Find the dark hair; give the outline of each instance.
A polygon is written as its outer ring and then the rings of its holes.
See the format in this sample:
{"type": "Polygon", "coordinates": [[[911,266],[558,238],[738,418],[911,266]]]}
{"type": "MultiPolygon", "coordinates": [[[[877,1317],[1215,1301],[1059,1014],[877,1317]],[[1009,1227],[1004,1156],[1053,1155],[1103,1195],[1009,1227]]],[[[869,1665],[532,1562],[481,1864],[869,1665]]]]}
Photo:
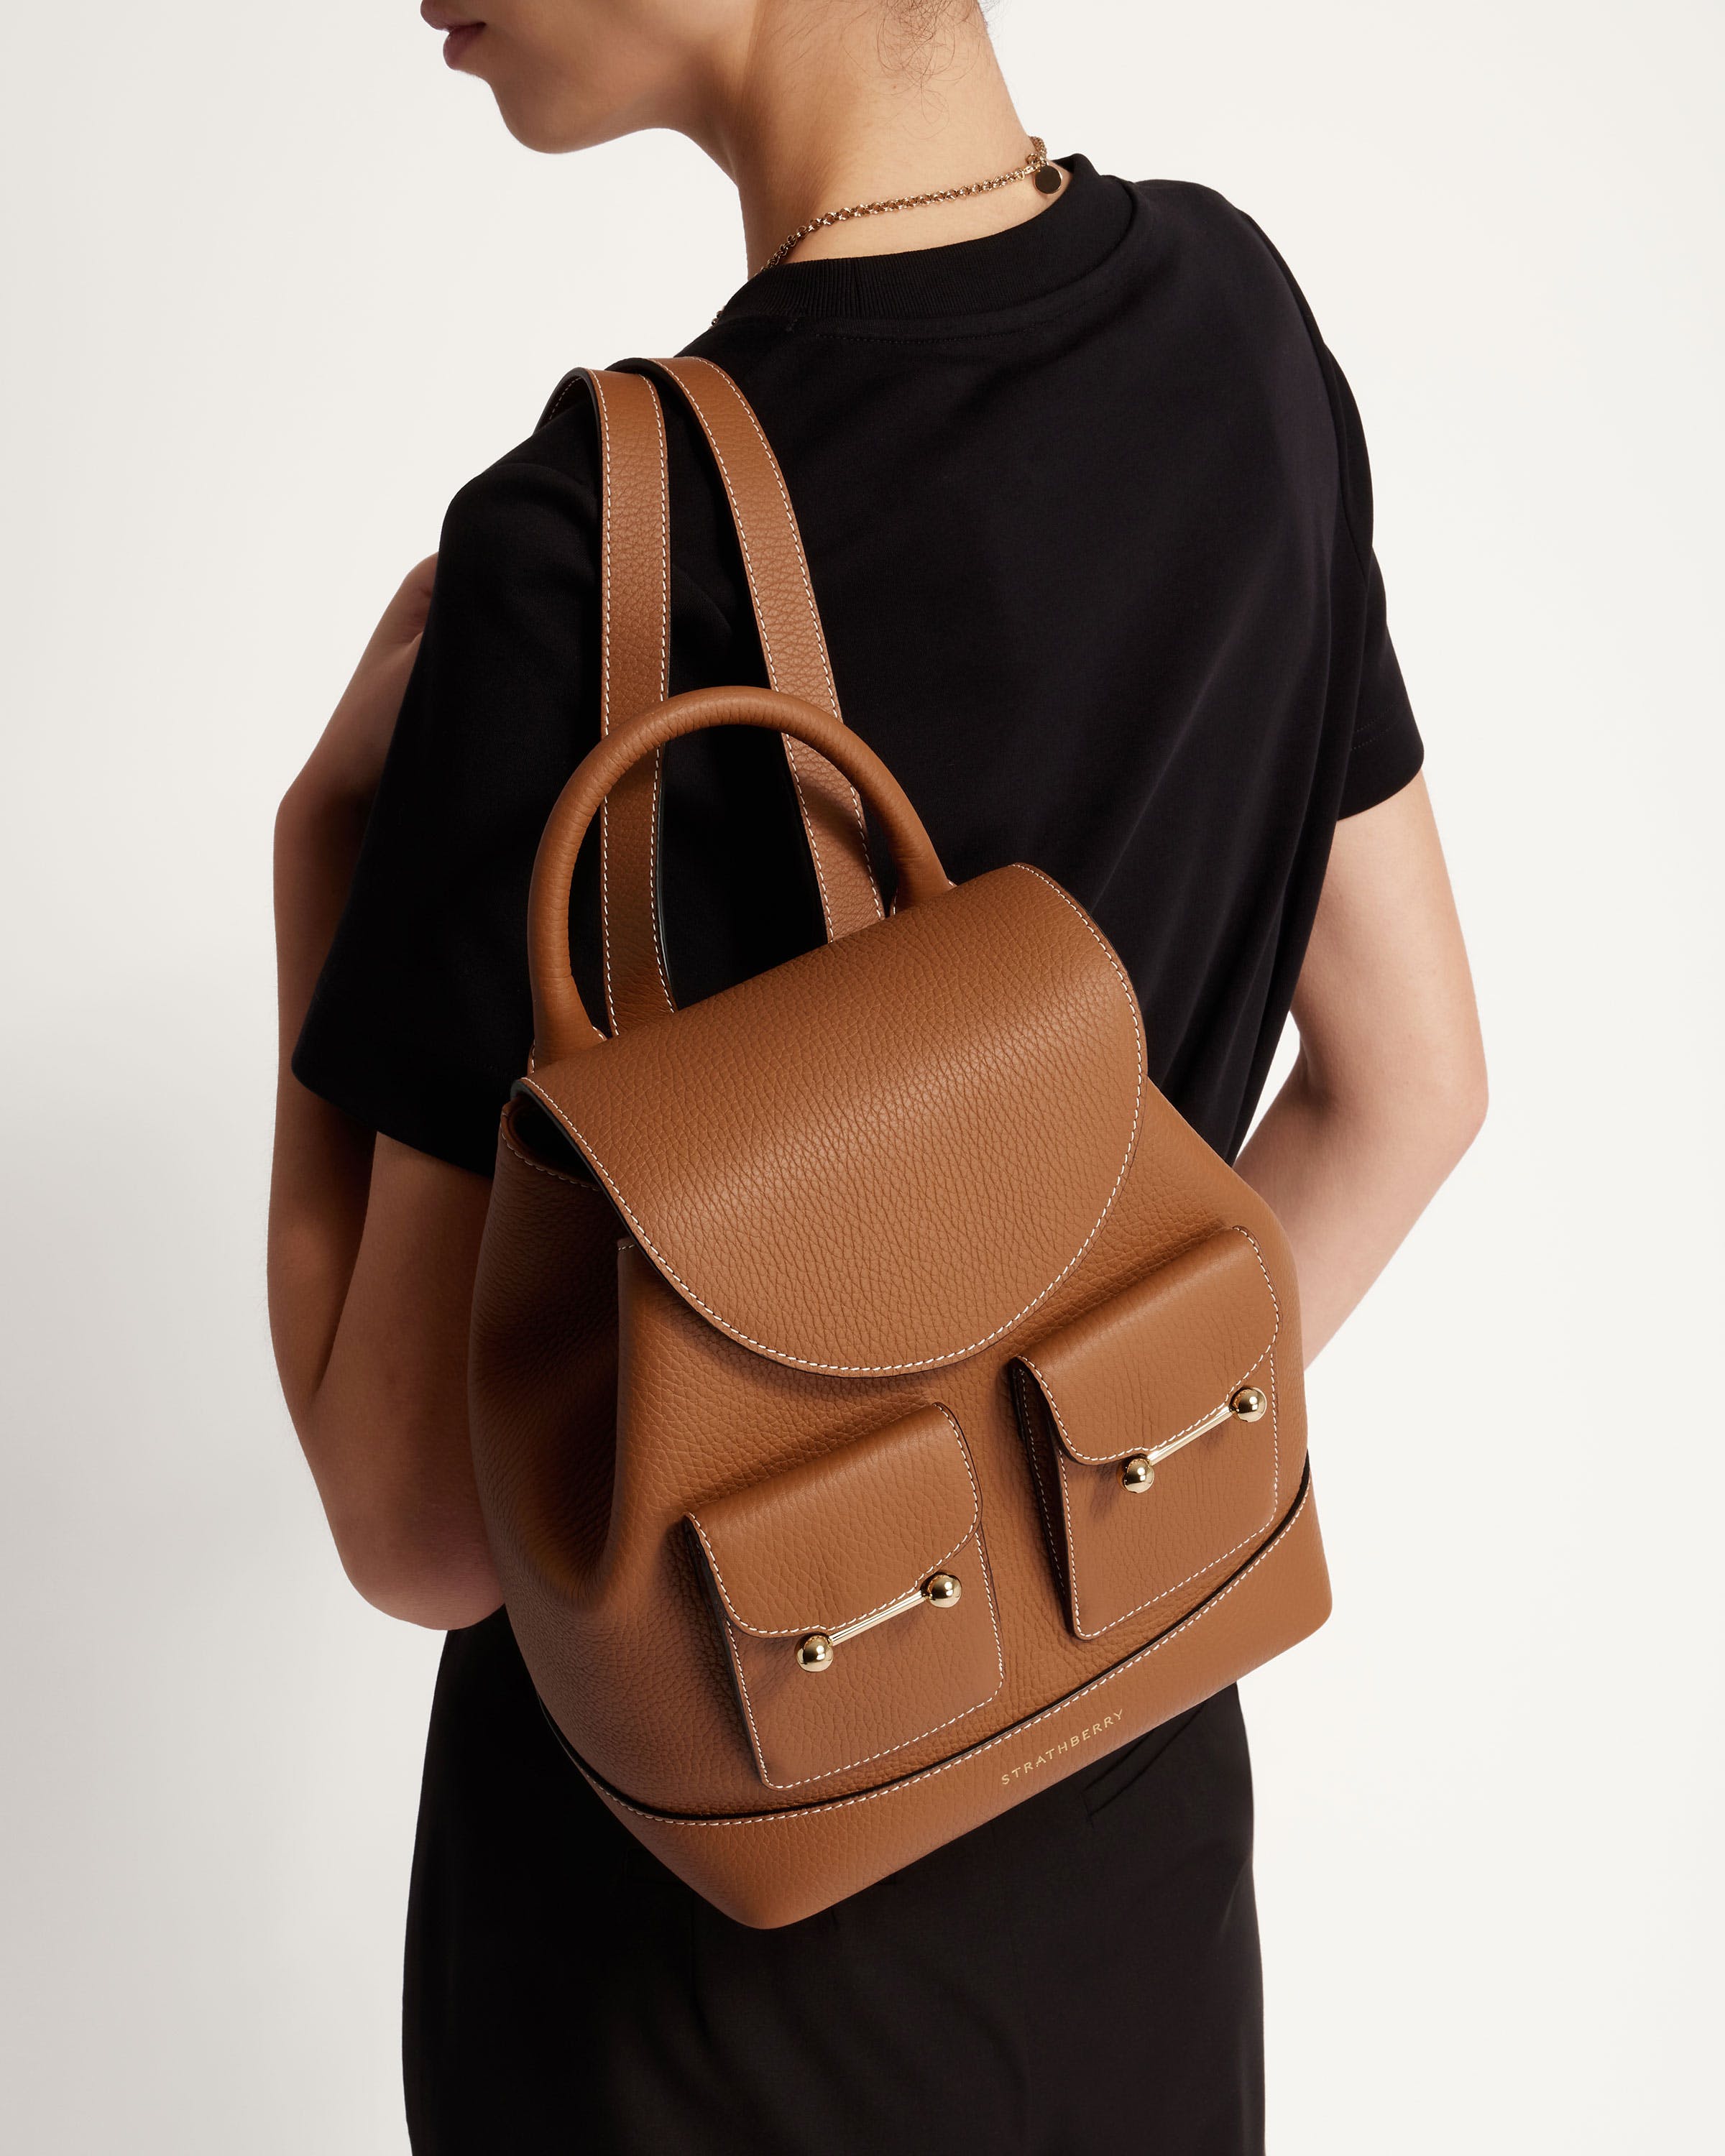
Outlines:
{"type": "Polygon", "coordinates": [[[935,47],[943,28],[966,17],[986,13],[988,0],[886,0],[878,44],[883,62],[898,72],[927,75],[934,72],[942,56],[935,47]]]}

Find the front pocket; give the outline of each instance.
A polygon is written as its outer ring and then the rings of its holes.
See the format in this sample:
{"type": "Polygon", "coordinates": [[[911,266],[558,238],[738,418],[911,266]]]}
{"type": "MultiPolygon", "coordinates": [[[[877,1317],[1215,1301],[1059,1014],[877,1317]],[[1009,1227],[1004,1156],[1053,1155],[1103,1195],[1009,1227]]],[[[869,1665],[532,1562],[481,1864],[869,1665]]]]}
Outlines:
{"type": "Polygon", "coordinates": [[[978,1485],[958,1424],[945,1409],[934,1404],[747,1490],[706,1503],[686,1517],[726,1645],[747,1737],[763,1782],[789,1789],[880,1759],[958,1722],[993,1697],[1004,1674],[983,1539],[978,1485]]]}
{"type": "Polygon", "coordinates": [[[1219,1568],[1244,1555],[1276,1525],[1280,1499],[1275,1355],[1281,1316],[1256,1243],[1243,1229],[1216,1233],[1013,1361],[1009,1378],[1072,1630],[1091,1639],[1143,1612],[1173,1620],[1212,1589],[1219,1568]]]}

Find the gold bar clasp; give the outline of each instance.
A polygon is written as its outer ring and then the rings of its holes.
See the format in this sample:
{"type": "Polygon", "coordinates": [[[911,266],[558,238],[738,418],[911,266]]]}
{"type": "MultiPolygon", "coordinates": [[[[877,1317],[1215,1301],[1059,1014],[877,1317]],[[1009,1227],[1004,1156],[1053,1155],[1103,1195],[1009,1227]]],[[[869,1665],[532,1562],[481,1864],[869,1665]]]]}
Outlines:
{"type": "Polygon", "coordinates": [[[797,1650],[798,1666],[814,1673],[831,1668],[836,1647],[886,1622],[924,1605],[947,1610],[957,1605],[962,1596],[962,1582],[952,1573],[937,1570],[916,1589],[863,1618],[828,1632],[813,1632],[799,1642],[797,1650]]]}
{"type": "Polygon", "coordinates": [[[1243,1385],[1209,1417],[1173,1440],[1132,1456],[1122,1464],[1120,1475],[1123,1488],[1131,1494],[1141,1494],[1153,1486],[1155,1466],[1203,1435],[1232,1419],[1249,1424],[1260,1421],[1268,1409],[1268,1395],[1256,1385],[1243,1385]]]}

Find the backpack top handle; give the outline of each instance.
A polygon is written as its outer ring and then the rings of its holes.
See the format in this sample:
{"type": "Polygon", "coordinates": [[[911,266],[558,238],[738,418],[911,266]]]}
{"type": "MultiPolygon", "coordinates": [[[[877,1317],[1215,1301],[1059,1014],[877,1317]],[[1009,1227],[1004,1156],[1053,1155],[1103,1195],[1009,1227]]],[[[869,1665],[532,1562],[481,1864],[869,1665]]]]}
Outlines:
{"type": "Polygon", "coordinates": [[[572,879],[582,841],[613,790],[678,737],[716,726],[748,726],[780,732],[826,759],[869,803],[886,833],[897,874],[897,909],[923,903],[952,888],[920,819],[896,781],[869,746],[834,716],[793,696],[752,687],[686,691],[614,728],[584,758],[566,784],[550,815],[536,857],[529,900],[529,953],[535,1024],[535,1063],[545,1065],[603,1041],[582,1002],[569,963],[568,917],[572,879]]]}
{"type": "MultiPolygon", "coordinates": [[[[625,370],[574,369],[557,387],[540,422],[544,425],[583,390],[591,398],[597,419],[599,490],[599,736],[662,701],[668,688],[670,567],[666,433],[655,377],[685,399],[711,449],[735,527],[769,685],[838,718],[838,697],[800,533],[781,470],[751,408],[728,374],[709,361],[683,358],[630,362],[625,370]]],[[[607,1020],[613,1033],[674,1009],[660,911],[660,758],[656,755],[629,774],[608,800],[600,819],[601,956],[607,1020]]],[[[880,918],[883,908],[868,856],[865,820],[856,790],[828,760],[787,734],[783,745],[829,939],[880,918]]]]}

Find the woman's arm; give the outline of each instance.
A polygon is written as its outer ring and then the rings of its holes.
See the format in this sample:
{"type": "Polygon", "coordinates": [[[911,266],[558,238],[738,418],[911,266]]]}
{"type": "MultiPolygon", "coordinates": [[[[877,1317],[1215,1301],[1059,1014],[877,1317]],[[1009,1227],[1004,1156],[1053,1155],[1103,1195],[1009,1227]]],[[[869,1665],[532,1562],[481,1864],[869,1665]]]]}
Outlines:
{"type": "Polygon", "coordinates": [[[425,621],[435,557],[412,572],[386,611],[334,716],[277,814],[275,856],[280,1031],[278,1093],[270,1217],[268,1272],[272,1333],[282,1389],[347,1572],[362,1595],[390,1614],[441,1629],[476,1622],[501,1600],[473,1484],[466,1414],[465,1359],[471,1288],[490,1188],[485,1179],[372,1133],[300,1086],[290,1070],[290,1056],[351,884],[367,814],[425,621]]]}
{"type": "Polygon", "coordinates": [[[1296,1065],[1240,1158],[1240,1173],[1271,1202],[1287,1233],[1297,1265],[1306,1357],[1312,1358],[1364,1294],[1479,1131],[1487,1105],[1485,1063],[1467,960],[1426,788],[1418,778],[1386,802],[1339,824],[1293,1006],[1301,1045],[1296,1065]]]}

